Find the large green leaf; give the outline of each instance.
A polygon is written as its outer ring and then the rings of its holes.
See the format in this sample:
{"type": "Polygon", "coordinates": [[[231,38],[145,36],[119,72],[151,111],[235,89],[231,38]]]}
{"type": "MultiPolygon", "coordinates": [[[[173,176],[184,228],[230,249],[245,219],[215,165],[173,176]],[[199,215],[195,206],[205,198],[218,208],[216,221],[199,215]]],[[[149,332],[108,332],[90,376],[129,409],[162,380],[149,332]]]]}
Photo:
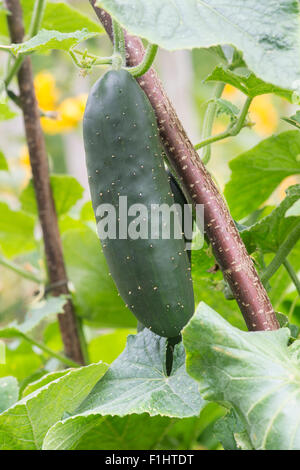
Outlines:
{"type": "Polygon", "coordinates": [[[159,0],[98,0],[97,4],[105,9],[115,17],[118,21],[132,33],[142,37],[169,50],[182,49],[190,49],[198,47],[208,47],[218,44],[232,44],[244,53],[244,57],[250,69],[264,80],[282,87],[293,88],[300,77],[299,32],[299,8],[297,0],[270,0],[266,2],[250,0],[235,0],[228,2],[217,0],[165,0],[163,3],[159,0]]]}
{"type": "Polygon", "coordinates": [[[287,195],[277,208],[276,208],[268,215],[249,227],[247,227],[240,232],[250,254],[259,246],[264,252],[276,252],[279,247],[289,234],[300,221],[300,210],[297,216],[296,209],[295,209],[300,200],[300,185],[294,185],[287,189],[287,195]]]}
{"type": "MultiPolygon", "coordinates": [[[[55,203],[56,211],[59,217],[65,214],[82,198],[84,189],[78,181],[73,176],[67,175],[53,174],[50,178],[51,186],[55,203]]],[[[37,215],[37,207],[32,180],[31,180],[27,187],[22,191],[20,198],[22,205],[22,209],[27,212],[32,214],[37,215]]]]}
{"type": "Polygon", "coordinates": [[[174,350],[173,365],[171,375],[167,375],[165,369],[167,340],[158,336],[146,329],[137,335],[128,337],[127,346],[123,353],[113,363],[103,378],[98,383],[76,412],[78,414],[91,415],[115,415],[122,416],[133,413],[140,414],[146,412],[152,416],[159,415],[174,417],[181,417],[198,416],[204,403],[198,391],[197,384],[187,374],[185,368],[185,354],[182,344],[176,345],[174,350]]]}
{"type": "Polygon", "coordinates": [[[19,387],[18,382],[15,377],[9,376],[8,377],[0,378],[0,413],[1,413],[5,410],[11,406],[18,400],[19,392],[19,387]]]}
{"type": "Polygon", "coordinates": [[[130,415],[123,418],[118,417],[104,416],[72,417],[56,424],[49,430],[45,438],[43,446],[43,450],[124,450],[151,450],[156,449],[176,420],[165,417],[151,417],[145,413],[141,415],[130,415]]]}
{"type": "Polygon", "coordinates": [[[34,226],[35,222],[33,217],[21,211],[12,211],[7,204],[0,202],[0,246],[5,255],[10,258],[17,255],[34,249],[36,246],[34,239],[34,226]]]}
{"type": "Polygon", "coordinates": [[[22,399],[0,415],[0,450],[28,450],[41,449],[44,437],[50,427],[63,417],[63,413],[72,413],[93,387],[94,385],[106,371],[107,367],[104,363],[100,363],[85,367],[71,370],[64,376],[48,384],[22,399]]]}
{"type": "Polygon", "coordinates": [[[231,177],[225,188],[225,195],[230,207],[232,215],[235,219],[240,219],[258,208],[272,193],[284,178],[291,175],[300,173],[300,132],[296,130],[294,131],[289,131],[267,138],[251,149],[240,155],[232,160],[229,165],[232,172],[231,177]]]}
{"type": "Polygon", "coordinates": [[[112,279],[109,275],[108,268],[96,233],[91,229],[87,227],[81,230],[69,230],[63,234],[63,239],[64,253],[67,266],[68,275],[75,287],[74,300],[77,314],[91,323],[101,326],[110,327],[136,327],[136,319],[125,305],[118,293],[112,279]]]}
{"type": "Polygon", "coordinates": [[[192,377],[199,381],[200,391],[204,399],[218,402],[228,407],[232,407],[240,418],[253,448],[258,449],[280,450],[289,449],[300,449],[300,345],[298,341],[288,348],[289,330],[285,328],[276,331],[254,332],[243,332],[227,323],[223,318],[205,304],[201,303],[192,319],[183,332],[183,339],[187,354],[187,370],[192,377]]]}
{"type": "Polygon", "coordinates": [[[86,28],[81,30],[80,30],[69,33],[62,33],[58,31],[54,30],[47,30],[43,29],[39,31],[37,35],[28,40],[23,43],[19,44],[15,44],[12,46],[12,50],[16,55],[21,54],[29,54],[33,52],[36,52],[41,54],[46,53],[54,49],[69,51],[73,47],[79,43],[84,41],[94,36],[97,33],[90,33],[86,28]]]}

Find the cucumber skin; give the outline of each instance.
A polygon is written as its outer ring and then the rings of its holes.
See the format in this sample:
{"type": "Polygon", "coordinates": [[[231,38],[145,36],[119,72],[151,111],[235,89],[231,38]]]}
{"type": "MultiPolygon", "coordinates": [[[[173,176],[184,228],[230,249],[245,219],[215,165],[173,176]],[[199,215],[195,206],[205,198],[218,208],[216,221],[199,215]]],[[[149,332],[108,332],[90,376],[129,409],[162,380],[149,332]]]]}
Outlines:
{"type": "MultiPolygon", "coordinates": [[[[166,203],[171,206],[174,202],[162,158],[163,149],[159,136],[155,115],[148,99],[133,77],[125,70],[108,72],[94,84],[88,99],[84,117],[83,128],[87,167],[92,201],[95,214],[98,206],[103,203],[113,204],[118,211],[119,196],[127,196],[128,207],[136,203],[144,204],[150,212],[150,205],[166,203]]],[[[183,239],[154,239],[138,240],[108,239],[102,241],[102,246],[111,274],[124,301],[141,323],[158,335],[166,337],[176,337],[194,313],[194,297],[189,262],[183,239]]]]}

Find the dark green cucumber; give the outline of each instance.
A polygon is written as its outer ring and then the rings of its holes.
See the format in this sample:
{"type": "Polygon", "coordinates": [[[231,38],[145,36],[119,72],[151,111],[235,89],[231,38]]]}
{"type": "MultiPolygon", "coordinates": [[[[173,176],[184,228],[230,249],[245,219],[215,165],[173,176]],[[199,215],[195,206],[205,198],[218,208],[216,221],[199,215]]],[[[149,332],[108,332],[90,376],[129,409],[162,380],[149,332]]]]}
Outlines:
{"type": "MultiPolygon", "coordinates": [[[[174,203],[163,161],[163,150],[158,133],[156,118],[148,99],[133,77],[125,70],[107,72],[93,87],[89,96],[84,117],[84,139],[91,196],[97,224],[101,221],[97,210],[101,204],[111,204],[119,211],[119,196],[127,196],[128,208],[134,204],[144,204],[149,211],[152,204],[166,204],[170,206],[174,203]]],[[[112,276],[123,299],[140,322],[157,334],[167,337],[176,337],[194,313],[194,297],[189,262],[183,238],[175,239],[152,238],[124,239],[119,238],[119,224],[117,220],[117,238],[101,240],[104,253],[112,276]]],[[[135,217],[128,217],[129,225],[135,217]]],[[[178,219],[173,218],[173,223],[178,223],[178,219]]]]}

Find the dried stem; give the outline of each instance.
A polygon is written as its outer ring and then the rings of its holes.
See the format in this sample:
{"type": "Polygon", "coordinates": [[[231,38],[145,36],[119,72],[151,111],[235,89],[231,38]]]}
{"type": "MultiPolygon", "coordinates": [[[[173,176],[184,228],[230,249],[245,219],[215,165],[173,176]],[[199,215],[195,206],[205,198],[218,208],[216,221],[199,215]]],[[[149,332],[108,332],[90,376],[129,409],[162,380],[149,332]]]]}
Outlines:
{"type": "MultiPolygon", "coordinates": [[[[69,293],[67,283],[67,278],[62,249],[62,245],[59,232],[57,217],[50,184],[48,162],[44,138],[41,128],[39,111],[34,89],[32,69],[30,58],[26,56],[18,72],[18,80],[20,99],[23,113],[26,136],[29,152],[39,217],[43,233],[46,258],[50,285],[53,285],[52,293],[56,296],[69,293]]],[[[76,318],[71,300],[69,300],[64,309],[64,314],[59,314],[58,317],[66,356],[78,363],[83,365],[84,361],[78,331],[76,318]]],[[[24,31],[22,11],[19,0],[5,0],[6,7],[12,13],[7,18],[12,42],[19,43],[23,42],[24,31]]]]}
{"type": "MultiPolygon", "coordinates": [[[[217,261],[238,303],[249,330],[272,330],[280,328],[267,293],[260,280],[253,264],[240,237],[223,198],[216,187],[185,132],[172,105],[166,95],[161,83],[154,70],[150,69],[144,76],[138,78],[138,82],[147,95],[156,113],[161,137],[171,164],[176,171],[186,193],[197,204],[203,204],[205,209],[205,229],[211,243],[217,261]]],[[[125,31],[125,36],[128,66],[135,66],[142,62],[145,52],[140,38],[129,36],[125,31]]],[[[95,6],[96,0],[89,0],[101,22],[112,40],[112,28],[110,16],[103,10],[95,6]]]]}

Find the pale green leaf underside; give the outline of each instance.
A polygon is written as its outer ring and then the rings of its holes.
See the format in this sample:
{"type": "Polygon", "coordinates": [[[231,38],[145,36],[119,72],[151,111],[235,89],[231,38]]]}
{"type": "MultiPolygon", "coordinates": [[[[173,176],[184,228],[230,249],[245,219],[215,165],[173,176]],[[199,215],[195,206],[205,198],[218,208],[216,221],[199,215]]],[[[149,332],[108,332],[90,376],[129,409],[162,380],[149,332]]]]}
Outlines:
{"type": "Polygon", "coordinates": [[[289,332],[286,328],[270,332],[243,332],[232,326],[205,304],[200,303],[196,313],[183,332],[184,345],[187,352],[187,369],[191,376],[200,382],[200,392],[204,399],[219,402],[228,406],[232,406],[242,420],[252,444],[255,449],[283,450],[292,449],[300,450],[300,366],[299,357],[300,347],[299,342],[295,342],[292,346],[288,347],[289,332]]]}
{"type": "Polygon", "coordinates": [[[39,389],[22,399],[0,415],[0,450],[28,450],[41,449],[44,437],[48,430],[52,426],[63,417],[64,413],[73,413],[78,406],[109,367],[102,363],[100,363],[77,369],[72,369],[65,375],[39,389]]]}
{"type": "Polygon", "coordinates": [[[170,376],[165,375],[166,344],[167,340],[156,335],[146,329],[137,335],[129,335],[125,351],[115,360],[106,374],[95,387],[77,411],[77,414],[94,414],[123,416],[127,414],[148,412],[151,416],[158,415],[183,418],[198,415],[204,403],[198,392],[197,383],[188,376],[185,369],[185,355],[182,343],[175,346],[172,372],[170,376]]]}
{"type": "Polygon", "coordinates": [[[8,377],[0,378],[0,413],[1,413],[8,408],[14,404],[18,399],[19,391],[19,387],[18,382],[15,377],[9,376],[8,377]]]}
{"type": "Polygon", "coordinates": [[[264,80],[285,88],[293,88],[300,77],[299,32],[299,9],[297,0],[270,0],[266,1],[248,0],[233,0],[229,2],[224,0],[151,0],[98,0],[97,5],[102,7],[110,13],[125,27],[132,33],[142,37],[168,50],[208,47],[218,44],[231,44],[243,52],[245,60],[252,71],[264,80]]]}
{"type": "Polygon", "coordinates": [[[118,417],[94,415],[86,416],[77,416],[69,418],[64,421],[56,423],[48,432],[43,443],[43,450],[117,450],[139,450],[156,449],[158,445],[168,431],[177,420],[159,416],[155,417],[151,417],[147,414],[140,415],[128,415],[122,418],[118,417]]]}
{"type": "Polygon", "coordinates": [[[225,188],[225,195],[233,217],[238,220],[255,210],[263,203],[264,203],[285,177],[300,173],[300,133],[296,129],[272,136],[260,142],[259,144],[230,161],[231,177],[225,188]]]}

